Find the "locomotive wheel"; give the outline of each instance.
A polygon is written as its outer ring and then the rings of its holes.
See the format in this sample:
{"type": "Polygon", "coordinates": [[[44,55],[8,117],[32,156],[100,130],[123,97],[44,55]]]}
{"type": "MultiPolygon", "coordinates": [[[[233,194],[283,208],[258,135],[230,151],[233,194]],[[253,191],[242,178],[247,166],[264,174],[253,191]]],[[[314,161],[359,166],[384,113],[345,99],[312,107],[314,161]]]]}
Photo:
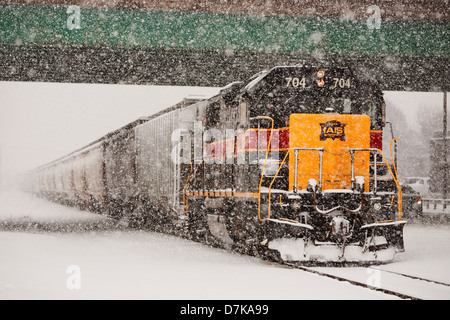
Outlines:
{"type": "Polygon", "coordinates": [[[147,225],[148,219],[148,205],[143,201],[139,201],[137,205],[131,213],[129,223],[130,227],[135,228],[142,228],[147,225]]]}
{"type": "Polygon", "coordinates": [[[237,245],[247,247],[249,243],[253,242],[257,242],[259,233],[258,230],[259,228],[256,214],[257,210],[253,210],[254,205],[252,203],[242,202],[237,202],[227,216],[227,227],[231,238],[237,245]]]}
{"type": "Polygon", "coordinates": [[[202,202],[198,200],[193,200],[189,202],[188,217],[188,229],[192,240],[202,242],[207,238],[208,228],[205,215],[203,214],[204,210],[202,202]]]}
{"type": "Polygon", "coordinates": [[[119,220],[123,217],[123,211],[121,206],[119,202],[115,201],[114,199],[110,199],[108,202],[108,216],[114,219],[119,220]]]}

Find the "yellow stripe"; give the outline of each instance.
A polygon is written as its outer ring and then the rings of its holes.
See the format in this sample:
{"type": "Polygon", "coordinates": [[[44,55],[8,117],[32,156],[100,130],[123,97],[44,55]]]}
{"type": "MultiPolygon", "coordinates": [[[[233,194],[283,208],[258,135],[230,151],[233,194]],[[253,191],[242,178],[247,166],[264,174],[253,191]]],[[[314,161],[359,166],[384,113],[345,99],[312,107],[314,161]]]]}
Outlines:
{"type": "Polygon", "coordinates": [[[294,220],[283,218],[279,218],[279,220],[287,221],[290,222],[294,223],[298,223],[299,222],[294,220]]]}
{"type": "Polygon", "coordinates": [[[228,192],[203,192],[205,193],[199,192],[189,192],[185,194],[188,196],[202,196],[206,197],[208,196],[212,197],[216,196],[217,197],[224,196],[246,198],[259,198],[259,194],[257,193],[243,192],[234,192],[236,193],[228,192]]]}
{"type": "Polygon", "coordinates": [[[247,193],[243,192],[245,193],[234,193],[235,198],[236,197],[253,198],[259,198],[259,193],[247,193]]]}

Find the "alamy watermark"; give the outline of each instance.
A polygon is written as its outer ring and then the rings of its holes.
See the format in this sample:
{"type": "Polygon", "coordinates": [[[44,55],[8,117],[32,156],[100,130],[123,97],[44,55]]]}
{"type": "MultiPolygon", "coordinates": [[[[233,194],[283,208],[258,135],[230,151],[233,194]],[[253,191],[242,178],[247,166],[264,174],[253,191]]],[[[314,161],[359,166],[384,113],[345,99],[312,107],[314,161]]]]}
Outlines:
{"type": "Polygon", "coordinates": [[[67,9],[66,13],[69,14],[68,19],[67,17],[66,25],[69,30],[80,29],[81,29],[81,11],[80,7],[75,5],[70,5],[67,9]]]}
{"type": "Polygon", "coordinates": [[[369,288],[374,288],[379,289],[381,286],[381,271],[380,267],[376,266],[372,266],[374,267],[366,268],[366,273],[370,275],[367,279],[366,283],[369,288]]]}
{"type": "Polygon", "coordinates": [[[173,163],[180,164],[198,164],[204,161],[210,164],[240,164],[257,163],[266,158],[268,148],[270,151],[270,158],[278,159],[280,142],[280,134],[278,129],[272,130],[272,134],[269,129],[253,130],[242,130],[226,129],[222,131],[214,128],[206,129],[203,126],[201,121],[194,122],[194,128],[193,132],[185,129],[178,129],[172,132],[171,139],[173,146],[171,154],[173,163]],[[246,154],[244,151],[257,151],[246,154]],[[233,160],[236,156],[237,160],[233,160]]]}
{"type": "Polygon", "coordinates": [[[72,290],[80,290],[81,288],[81,268],[77,265],[71,265],[67,267],[66,272],[69,275],[66,281],[66,285],[67,289],[72,290]]]}
{"type": "Polygon", "coordinates": [[[371,30],[376,29],[380,29],[381,27],[381,20],[382,22],[381,14],[381,10],[379,6],[375,5],[372,5],[367,8],[367,13],[371,14],[371,16],[366,20],[367,28],[371,30]]]}

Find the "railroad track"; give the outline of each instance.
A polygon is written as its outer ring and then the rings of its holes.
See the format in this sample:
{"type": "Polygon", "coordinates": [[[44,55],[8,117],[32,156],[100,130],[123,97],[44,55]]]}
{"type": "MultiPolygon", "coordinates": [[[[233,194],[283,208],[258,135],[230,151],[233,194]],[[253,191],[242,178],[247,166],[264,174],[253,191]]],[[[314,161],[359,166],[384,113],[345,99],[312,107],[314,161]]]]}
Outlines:
{"type": "Polygon", "coordinates": [[[332,267],[312,267],[294,263],[280,263],[283,265],[336,280],[346,282],[356,286],[362,287],[404,299],[415,300],[450,299],[450,284],[421,277],[384,269],[379,266],[357,267],[348,267],[344,268],[332,267]]]}
{"type": "MultiPolygon", "coordinates": [[[[376,265],[363,265],[355,263],[336,263],[296,262],[283,262],[278,260],[274,260],[272,256],[261,256],[255,255],[265,263],[276,266],[281,266],[296,269],[350,284],[356,286],[372,290],[403,299],[410,300],[425,300],[450,299],[450,283],[447,283],[405,273],[398,272],[387,269],[388,264],[376,265]]],[[[246,255],[253,255],[238,248],[234,248],[228,251],[231,251],[246,255]]]]}

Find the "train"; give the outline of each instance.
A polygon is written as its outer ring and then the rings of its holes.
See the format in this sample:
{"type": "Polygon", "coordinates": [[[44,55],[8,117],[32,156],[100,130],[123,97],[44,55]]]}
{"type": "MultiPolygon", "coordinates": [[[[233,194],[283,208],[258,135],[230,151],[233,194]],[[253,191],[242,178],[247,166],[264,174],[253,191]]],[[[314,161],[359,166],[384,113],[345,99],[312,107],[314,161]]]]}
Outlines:
{"type": "Polygon", "coordinates": [[[236,81],[220,89],[219,93],[209,98],[189,97],[169,108],[153,115],[140,118],[76,151],[30,172],[27,187],[30,192],[57,202],[104,214],[137,227],[145,226],[152,230],[186,236],[193,240],[285,262],[350,263],[381,263],[393,260],[397,253],[404,251],[401,189],[398,179],[395,163],[390,164],[382,149],[383,129],[385,125],[385,102],[377,81],[347,65],[336,63],[303,63],[297,65],[273,66],[243,81],[236,81]]]}

